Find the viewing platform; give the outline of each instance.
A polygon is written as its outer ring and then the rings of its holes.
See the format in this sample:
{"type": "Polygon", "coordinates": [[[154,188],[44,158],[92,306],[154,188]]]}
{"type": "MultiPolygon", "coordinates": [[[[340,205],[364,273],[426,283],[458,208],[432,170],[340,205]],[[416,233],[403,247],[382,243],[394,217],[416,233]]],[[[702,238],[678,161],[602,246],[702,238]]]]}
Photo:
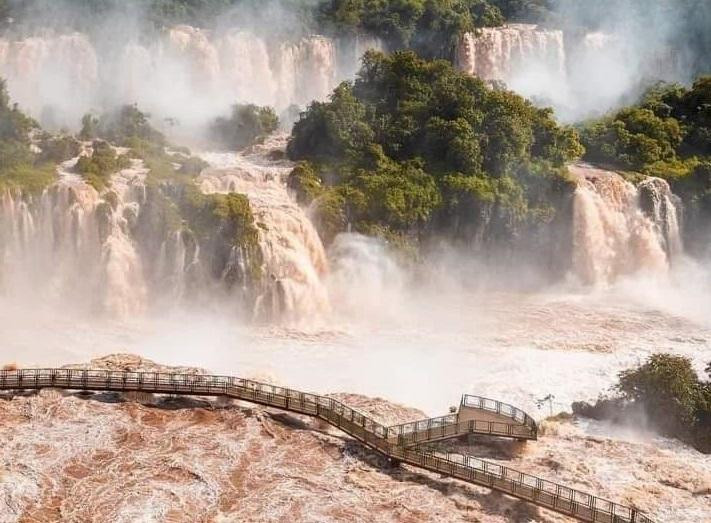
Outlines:
{"type": "Polygon", "coordinates": [[[468,455],[433,450],[422,445],[472,434],[527,440],[537,439],[537,426],[534,420],[520,409],[495,400],[465,394],[456,413],[388,427],[332,398],[230,376],[145,372],[61,369],[0,370],[0,390],[17,391],[50,388],[84,391],[136,392],[175,395],[223,396],[318,418],[325,421],[397,463],[404,463],[495,490],[585,522],[614,523],[653,523],[650,518],[637,510],[581,491],[468,455]]]}

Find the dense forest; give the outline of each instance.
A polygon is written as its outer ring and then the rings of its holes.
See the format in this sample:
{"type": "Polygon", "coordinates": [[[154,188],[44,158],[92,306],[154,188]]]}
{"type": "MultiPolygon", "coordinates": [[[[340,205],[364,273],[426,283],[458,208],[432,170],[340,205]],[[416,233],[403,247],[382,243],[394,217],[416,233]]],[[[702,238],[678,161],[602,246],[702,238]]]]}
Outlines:
{"type": "Polygon", "coordinates": [[[302,162],[293,172],[289,183],[304,204],[314,203],[316,221],[327,240],[349,225],[363,232],[414,238],[433,228],[469,241],[495,238],[510,239],[521,233],[525,226],[551,222],[555,213],[554,202],[572,189],[563,165],[583,153],[575,130],[558,126],[549,110],[537,108],[523,98],[508,91],[490,89],[480,80],[457,71],[447,61],[425,61],[408,50],[387,55],[369,51],[355,82],[344,82],[334,91],[329,102],[313,102],[294,126],[288,149],[289,158],[302,162]]]}

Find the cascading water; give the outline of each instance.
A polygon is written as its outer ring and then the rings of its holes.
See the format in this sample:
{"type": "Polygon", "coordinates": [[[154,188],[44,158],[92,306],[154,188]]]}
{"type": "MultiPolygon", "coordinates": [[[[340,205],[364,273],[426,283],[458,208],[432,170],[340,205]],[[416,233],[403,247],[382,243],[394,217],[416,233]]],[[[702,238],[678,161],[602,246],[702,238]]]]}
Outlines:
{"type": "Polygon", "coordinates": [[[485,80],[495,80],[510,83],[516,80],[515,75],[523,75],[526,68],[540,70],[543,74],[553,75],[554,79],[563,77],[565,73],[566,59],[562,30],[544,30],[530,24],[512,24],[499,28],[481,28],[478,33],[465,33],[460,40],[457,52],[457,65],[461,70],[480,77],[485,80]]]}
{"type": "MultiPolygon", "coordinates": [[[[284,137],[277,137],[245,154],[206,154],[215,166],[203,173],[197,182],[206,193],[239,193],[248,195],[258,231],[260,257],[263,261],[262,276],[256,276],[247,269],[252,260],[240,244],[219,234],[220,224],[206,239],[198,240],[188,224],[167,226],[162,219],[161,196],[145,185],[147,170],[139,159],[132,166],[112,175],[108,189],[98,192],[72,171],[77,159],[64,162],[58,170],[58,180],[37,197],[5,191],[0,202],[0,279],[2,294],[11,299],[22,298],[88,312],[123,318],[139,315],[153,305],[165,308],[177,303],[188,304],[198,299],[221,308],[225,300],[253,306],[256,318],[276,320],[299,320],[328,310],[328,297],[322,280],[327,270],[326,253],[314,226],[287,192],[284,178],[291,169],[290,163],[270,160],[269,154],[284,144],[284,137]],[[241,285],[233,286],[236,277],[241,285]]],[[[91,146],[84,144],[86,155],[91,146]]]]}
{"type": "Polygon", "coordinates": [[[204,193],[223,193],[238,192],[248,196],[259,229],[259,240],[265,263],[267,290],[257,302],[255,314],[260,317],[285,317],[289,319],[297,319],[325,312],[328,308],[328,297],[322,279],[327,270],[327,261],[324,247],[313,225],[304,212],[287,192],[285,178],[291,170],[291,164],[270,160],[268,152],[285,145],[285,137],[273,137],[263,146],[256,147],[253,151],[241,154],[221,153],[204,154],[203,158],[214,167],[206,170],[200,175],[200,186],[204,193]]]}
{"type": "Polygon", "coordinates": [[[36,36],[14,41],[0,39],[0,76],[7,80],[9,92],[19,105],[36,117],[41,117],[51,125],[62,124],[68,118],[75,118],[91,109],[98,93],[95,88],[99,79],[99,67],[96,52],[86,36],[78,33],[73,34],[36,36]]]}
{"type": "Polygon", "coordinates": [[[655,274],[665,274],[671,265],[683,252],[679,227],[679,214],[677,198],[672,194],[667,182],[658,178],[647,178],[636,187],[616,173],[580,164],[569,167],[570,171],[578,180],[578,186],[575,192],[574,205],[573,270],[577,277],[587,284],[605,284],[614,282],[620,276],[643,272],[655,274]]]}
{"type": "MultiPolygon", "coordinates": [[[[2,262],[1,272],[4,293],[16,297],[30,297],[34,300],[123,316],[143,311],[146,292],[141,263],[129,234],[129,219],[135,214],[137,202],[128,199],[128,188],[120,189],[116,199],[103,197],[93,188],[68,171],[76,160],[63,163],[59,170],[59,180],[37,197],[22,196],[8,191],[3,196],[0,211],[2,262]]],[[[139,177],[146,173],[136,166],[121,172],[116,178],[139,177]]],[[[116,188],[122,184],[117,180],[116,188]]]]}
{"type": "Polygon", "coordinates": [[[567,121],[577,121],[609,110],[621,104],[625,97],[639,91],[647,81],[663,80],[670,81],[687,81],[686,76],[681,71],[681,60],[679,54],[661,41],[641,46],[636,35],[627,33],[621,28],[585,33],[546,29],[530,24],[512,24],[500,27],[480,29],[476,32],[463,34],[457,47],[456,64],[460,69],[483,79],[504,82],[507,87],[540,104],[555,109],[558,118],[567,121]]]}
{"type": "Polygon", "coordinates": [[[0,39],[0,76],[7,79],[11,97],[32,115],[49,125],[75,127],[84,113],[104,105],[136,103],[159,121],[166,117],[183,124],[201,126],[209,119],[225,112],[230,105],[239,102],[269,105],[281,111],[293,104],[302,106],[312,101],[325,99],[338,82],[355,74],[363,51],[380,45],[376,40],[365,38],[337,40],[315,35],[279,42],[266,39],[246,30],[232,29],[217,33],[182,25],[168,30],[159,38],[149,43],[130,41],[107,48],[94,46],[87,36],[76,33],[68,35],[47,34],[15,40],[0,39]]]}

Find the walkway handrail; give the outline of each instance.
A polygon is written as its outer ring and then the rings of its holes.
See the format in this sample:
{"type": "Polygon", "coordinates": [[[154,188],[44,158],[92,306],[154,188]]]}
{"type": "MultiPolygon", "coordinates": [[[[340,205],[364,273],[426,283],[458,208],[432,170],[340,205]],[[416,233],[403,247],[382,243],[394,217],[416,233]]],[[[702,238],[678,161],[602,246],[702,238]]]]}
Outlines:
{"type": "MultiPolygon", "coordinates": [[[[653,523],[650,518],[634,509],[500,465],[467,455],[437,452],[409,442],[404,445],[399,436],[394,444],[390,435],[408,435],[398,430],[402,425],[388,427],[335,399],[236,377],[193,374],[75,369],[23,369],[19,370],[0,370],[0,390],[55,388],[78,390],[129,392],[134,391],[153,393],[226,396],[320,418],[390,458],[499,491],[552,510],[592,523],[653,523]]],[[[449,416],[443,416],[428,424],[430,430],[434,427],[452,427],[458,425],[445,423],[449,416]]],[[[417,429],[408,434],[418,434],[417,429]]]]}
{"type": "Polygon", "coordinates": [[[535,435],[537,432],[537,424],[534,419],[522,410],[512,405],[493,399],[475,395],[466,394],[462,396],[461,406],[493,412],[510,418],[529,427],[535,435]]]}
{"type": "Polygon", "coordinates": [[[531,430],[527,425],[490,420],[478,420],[474,419],[459,421],[457,413],[444,416],[433,418],[429,418],[388,427],[388,437],[391,441],[396,438],[400,445],[409,445],[457,437],[469,434],[488,435],[521,439],[536,439],[536,432],[531,430]]]}

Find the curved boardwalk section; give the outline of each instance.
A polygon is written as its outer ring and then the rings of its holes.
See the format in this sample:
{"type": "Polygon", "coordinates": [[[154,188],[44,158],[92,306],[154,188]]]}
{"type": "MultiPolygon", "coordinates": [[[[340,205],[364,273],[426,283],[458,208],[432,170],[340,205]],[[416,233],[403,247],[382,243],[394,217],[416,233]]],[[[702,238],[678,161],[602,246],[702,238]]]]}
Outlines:
{"type": "Polygon", "coordinates": [[[651,519],[634,509],[512,469],[467,455],[439,452],[420,446],[426,443],[472,434],[491,435],[525,440],[537,438],[537,425],[531,417],[517,408],[491,399],[464,395],[457,413],[388,427],[334,399],[235,377],[148,372],[60,369],[28,369],[0,372],[0,390],[22,390],[48,388],[94,391],[135,391],[164,394],[224,396],[320,418],[395,461],[401,462],[490,488],[586,522],[615,523],[652,523],[651,519]]]}

